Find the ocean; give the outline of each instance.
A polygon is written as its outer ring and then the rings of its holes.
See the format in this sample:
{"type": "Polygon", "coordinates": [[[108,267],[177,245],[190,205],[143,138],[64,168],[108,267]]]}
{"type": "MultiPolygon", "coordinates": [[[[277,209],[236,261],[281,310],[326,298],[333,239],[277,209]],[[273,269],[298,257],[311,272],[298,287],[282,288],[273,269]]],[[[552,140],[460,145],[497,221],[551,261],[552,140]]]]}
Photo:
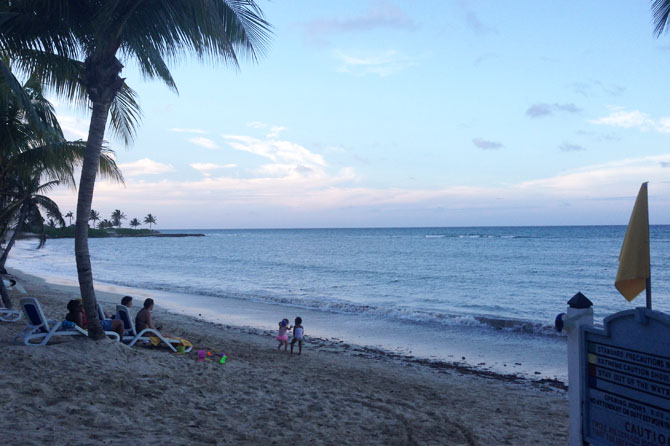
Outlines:
{"type": "MultiPolygon", "coordinates": [[[[281,318],[303,317],[306,335],[337,339],[345,343],[371,346],[415,357],[454,362],[491,371],[567,381],[565,336],[552,330],[555,316],[566,309],[566,302],[579,290],[593,302],[596,324],[611,313],[644,305],[644,293],[630,304],[613,287],[625,226],[585,226],[581,227],[495,227],[343,229],[224,230],[166,230],[162,233],[204,233],[205,237],[165,238],[110,238],[89,240],[94,276],[99,287],[156,299],[157,306],[220,323],[274,329],[281,318]]],[[[11,254],[7,266],[61,283],[77,283],[73,239],[53,239],[38,251],[34,241],[21,240],[11,254]]],[[[651,226],[652,287],[654,309],[670,312],[670,226],[651,226]]]]}

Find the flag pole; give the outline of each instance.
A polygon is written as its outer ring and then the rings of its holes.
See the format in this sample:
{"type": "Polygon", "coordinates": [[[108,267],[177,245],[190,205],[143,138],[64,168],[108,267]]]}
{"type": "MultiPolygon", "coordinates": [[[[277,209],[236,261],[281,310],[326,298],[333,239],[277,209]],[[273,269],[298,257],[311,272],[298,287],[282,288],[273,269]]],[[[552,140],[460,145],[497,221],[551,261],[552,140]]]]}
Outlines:
{"type": "MultiPolygon", "coordinates": [[[[651,311],[652,307],[651,294],[651,260],[649,255],[648,275],[645,280],[646,302],[646,308],[651,311]]],[[[650,237],[649,230],[647,229],[647,247],[650,243],[650,237]]],[[[648,214],[649,216],[648,205],[646,210],[647,216],[647,228],[649,227],[649,221],[648,214]]]]}

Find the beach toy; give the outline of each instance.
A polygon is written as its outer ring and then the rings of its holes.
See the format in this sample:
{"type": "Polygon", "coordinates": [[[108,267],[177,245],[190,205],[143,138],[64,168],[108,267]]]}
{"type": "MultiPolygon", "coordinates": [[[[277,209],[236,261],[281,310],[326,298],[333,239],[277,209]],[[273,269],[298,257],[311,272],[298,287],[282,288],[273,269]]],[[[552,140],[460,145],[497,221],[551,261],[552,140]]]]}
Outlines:
{"type": "Polygon", "coordinates": [[[176,346],[177,354],[181,355],[185,353],[185,346],[183,345],[178,345],[176,346]]]}
{"type": "Polygon", "coordinates": [[[218,362],[221,364],[225,364],[227,358],[226,354],[222,352],[220,361],[218,362]]]}
{"type": "Polygon", "coordinates": [[[198,350],[198,354],[197,361],[200,362],[204,362],[206,357],[206,351],[204,350],[198,350]]]}

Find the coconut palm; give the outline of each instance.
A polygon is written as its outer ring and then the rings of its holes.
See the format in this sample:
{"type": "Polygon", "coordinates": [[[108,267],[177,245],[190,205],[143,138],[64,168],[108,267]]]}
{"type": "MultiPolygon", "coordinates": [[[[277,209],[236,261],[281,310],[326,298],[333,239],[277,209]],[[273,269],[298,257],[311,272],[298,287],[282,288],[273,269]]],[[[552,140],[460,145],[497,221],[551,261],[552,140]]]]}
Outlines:
{"type": "Polygon", "coordinates": [[[60,212],[56,203],[42,194],[49,191],[54,187],[58,185],[59,181],[51,181],[40,185],[40,176],[36,175],[22,183],[16,183],[15,186],[8,195],[12,195],[13,199],[10,205],[0,211],[0,220],[7,219],[15,221],[15,227],[7,245],[4,251],[0,257],[0,269],[4,267],[9,253],[14,245],[17,235],[26,224],[30,224],[37,227],[40,233],[40,239],[39,248],[43,245],[46,240],[44,230],[44,219],[42,216],[41,210],[47,211],[54,220],[54,227],[56,222],[64,226],[64,222],[60,212]]]}
{"type": "Polygon", "coordinates": [[[91,104],[91,118],[85,159],[82,168],[78,199],[75,236],[75,252],[81,292],[89,326],[89,337],[100,339],[105,337],[98,320],[88,246],[87,223],[91,207],[97,167],[108,118],[111,112],[111,121],[121,122],[127,142],[132,135],[135,121],[114,113],[111,106],[127,86],[120,74],[123,67],[117,56],[135,63],[146,78],[158,78],[176,92],[176,86],[167,64],[186,54],[205,60],[221,61],[238,67],[238,54],[248,54],[254,61],[267,42],[270,26],[262,17],[262,12],[253,0],[118,0],[105,2],[88,0],[3,1],[4,21],[0,21],[0,47],[23,69],[40,68],[44,76],[56,89],[57,93],[81,100],[85,96],[91,104]]]}
{"type": "Polygon", "coordinates": [[[114,226],[112,222],[111,221],[107,219],[102,219],[98,225],[98,229],[104,229],[111,228],[114,226]]]}
{"type": "Polygon", "coordinates": [[[135,229],[139,226],[141,225],[141,223],[137,218],[133,218],[129,223],[129,225],[135,229]]]}
{"type": "MultiPolygon", "coordinates": [[[[5,77],[0,76],[0,238],[4,239],[13,230],[10,240],[14,240],[24,224],[31,223],[43,232],[43,220],[39,212],[40,206],[48,210],[54,204],[40,197],[41,191],[46,190],[56,184],[74,186],[73,171],[84,155],[85,143],[80,141],[70,142],[65,140],[51,105],[42,94],[42,86],[37,76],[30,76],[24,85],[20,85],[22,93],[17,96],[5,77]],[[32,192],[37,196],[32,203],[26,201],[32,192]],[[35,120],[39,121],[39,125],[34,124],[35,120]],[[28,103],[23,102],[27,98],[28,103]]],[[[122,176],[106,148],[100,159],[100,170],[102,175],[122,181],[122,176]]],[[[2,268],[14,244],[12,241],[0,253],[2,268]]],[[[0,294],[6,307],[10,304],[4,284],[0,281],[0,294]]],[[[65,224],[59,212],[51,216],[56,223],[65,224]]],[[[0,71],[16,81],[11,70],[0,71]]],[[[38,247],[42,246],[44,237],[38,247]]]]}
{"type": "Polygon", "coordinates": [[[147,224],[149,224],[151,231],[152,224],[157,224],[157,218],[150,213],[144,218],[144,223],[147,224]]]}
{"type": "Polygon", "coordinates": [[[111,221],[113,225],[120,228],[122,223],[122,220],[127,218],[126,215],[120,210],[118,209],[111,213],[111,221]]]}
{"type": "Polygon", "coordinates": [[[68,211],[64,216],[66,218],[68,218],[69,222],[69,226],[71,226],[71,221],[74,215],[72,211],[68,211]]]}
{"type": "Polygon", "coordinates": [[[93,221],[93,227],[97,226],[96,225],[96,222],[100,220],[100,214],[96,211],[92,209],[91,208],[89,219],[87,220],[92,221],[93,221]]]}

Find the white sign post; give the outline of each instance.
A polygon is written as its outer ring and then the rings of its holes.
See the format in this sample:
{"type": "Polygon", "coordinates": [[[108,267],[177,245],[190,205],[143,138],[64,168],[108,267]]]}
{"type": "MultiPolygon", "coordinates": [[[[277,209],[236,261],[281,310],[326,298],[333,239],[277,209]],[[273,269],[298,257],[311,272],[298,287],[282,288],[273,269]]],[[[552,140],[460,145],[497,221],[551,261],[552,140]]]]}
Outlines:
{"type": "Polygon", "coordinates": [[[581,337],[582,327],[591,327],[593,324],[593,310],[590,302],[580,292],[570,300],[566,315],[561,319],[568,338],[568,393],[570,418],[569,423],[569,434],[570,446],[583,446],[582,431],[583,422],[581,409],[582,405],[581,395],[582,369],[581,365],[583,362],[581,344],[581,337]]]}

